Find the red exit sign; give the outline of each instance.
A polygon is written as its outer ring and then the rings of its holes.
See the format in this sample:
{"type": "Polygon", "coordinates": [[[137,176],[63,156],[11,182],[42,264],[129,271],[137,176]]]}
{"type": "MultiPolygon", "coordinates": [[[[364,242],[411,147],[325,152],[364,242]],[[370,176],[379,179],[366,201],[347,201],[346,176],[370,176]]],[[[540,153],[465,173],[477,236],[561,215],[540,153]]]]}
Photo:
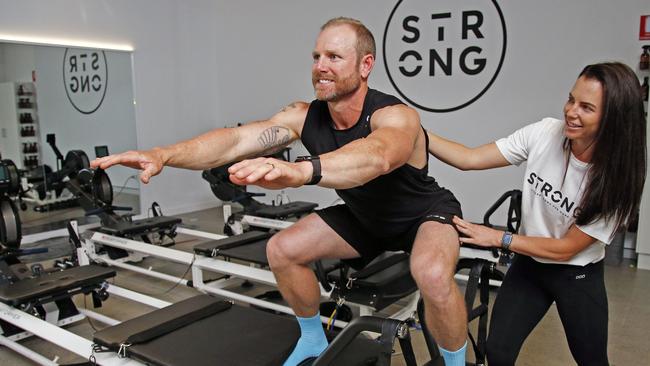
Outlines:
{"type": "Polygon", "coordinates": [[[642,15],[640,18],[639,40],[650,40],[650,15],[642,15]]]}

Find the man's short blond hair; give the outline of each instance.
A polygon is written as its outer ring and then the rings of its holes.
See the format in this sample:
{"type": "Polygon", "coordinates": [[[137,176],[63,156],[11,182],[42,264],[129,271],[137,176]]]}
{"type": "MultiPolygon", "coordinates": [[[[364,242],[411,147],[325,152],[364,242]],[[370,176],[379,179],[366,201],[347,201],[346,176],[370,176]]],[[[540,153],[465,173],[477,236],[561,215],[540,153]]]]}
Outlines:
{"type": "Polygon", "coordinates": [[[373,58],[376,56],[376,50],[375,41],[373,35],[363,23],[356,19],[345,17],[337,17],[329,20],[321,26],[321,31],[333,26],[344,25],[350,26],[355,31],[357,38],[356,50],[358,58],[359,63],[363,57],[368,54],[372,54],[373,58]]]}

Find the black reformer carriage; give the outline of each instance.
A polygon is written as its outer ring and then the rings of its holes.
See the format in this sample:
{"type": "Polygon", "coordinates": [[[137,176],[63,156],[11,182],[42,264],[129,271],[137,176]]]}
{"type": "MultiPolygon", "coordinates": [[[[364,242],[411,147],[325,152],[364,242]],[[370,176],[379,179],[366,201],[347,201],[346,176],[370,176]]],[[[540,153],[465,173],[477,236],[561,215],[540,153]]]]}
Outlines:
{"type": "MultiPolygon", "coordinates": [[[[45,252],[47,248],[24,249],[20,248],[22,238],[20,217],[14,201],[19,193],[17,171],[13,162],[4,159],[0,163],[0,302],[58,325],[80,314],[72,300],[72,296],[79,294],[92,294],[95,305],[99,306],[106,297],[105,284],[106,280],[115,276],[115,270],[96,265],[91,265],[66,269],[54,268],[47,270],[33,271],[19,257],[45,252]]],[[[3,337],[11,337],[22,332],[22,330],[5,321],[0,320],[0,329],[3,337]]]]}

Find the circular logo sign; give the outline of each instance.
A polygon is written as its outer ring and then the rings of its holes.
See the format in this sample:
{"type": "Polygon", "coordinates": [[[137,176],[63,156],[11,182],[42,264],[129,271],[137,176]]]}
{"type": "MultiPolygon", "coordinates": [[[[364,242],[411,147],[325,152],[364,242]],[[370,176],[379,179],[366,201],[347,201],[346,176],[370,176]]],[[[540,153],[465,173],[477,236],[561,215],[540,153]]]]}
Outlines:
{"type": "Polygon", "coordinates": [[[90,114],[96,111],[101,105],[105,96],[107,87],[107,63],[104,51],[88,49],[67,48],[64,54],[63,67],[63,79],[66,93],[68,98],[75,109],[84,114],[90,114]]]}
{"type": "Polygon", "coordinates": [[[496,1],[442,0],[434,1],[400,0],[392,11],[386,25],[383,41],[383,56],[385,68],[390,81],[399,94],[412,105],[420,109],[432,112],[450,112],[466,107],[481,97],[495,81],[503,63],[506,50],[506,27],[502,12],[496,1]]]}

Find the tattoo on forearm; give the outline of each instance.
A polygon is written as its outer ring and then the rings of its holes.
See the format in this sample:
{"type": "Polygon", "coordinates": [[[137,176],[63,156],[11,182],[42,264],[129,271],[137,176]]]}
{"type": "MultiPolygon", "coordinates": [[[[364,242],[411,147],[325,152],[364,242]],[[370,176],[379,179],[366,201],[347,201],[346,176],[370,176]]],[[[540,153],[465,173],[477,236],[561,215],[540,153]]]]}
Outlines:
{"type": "Polygon", "coordinates": [[[258,141],[263,149],[260,155],[266,155],[270,154],[279,150],[278,148],[284,147],[289,142],[290,138],[290,134],[288,129],[284,127],[276,126],[272,126],[261,133],[258,137],[258,141]]]}

